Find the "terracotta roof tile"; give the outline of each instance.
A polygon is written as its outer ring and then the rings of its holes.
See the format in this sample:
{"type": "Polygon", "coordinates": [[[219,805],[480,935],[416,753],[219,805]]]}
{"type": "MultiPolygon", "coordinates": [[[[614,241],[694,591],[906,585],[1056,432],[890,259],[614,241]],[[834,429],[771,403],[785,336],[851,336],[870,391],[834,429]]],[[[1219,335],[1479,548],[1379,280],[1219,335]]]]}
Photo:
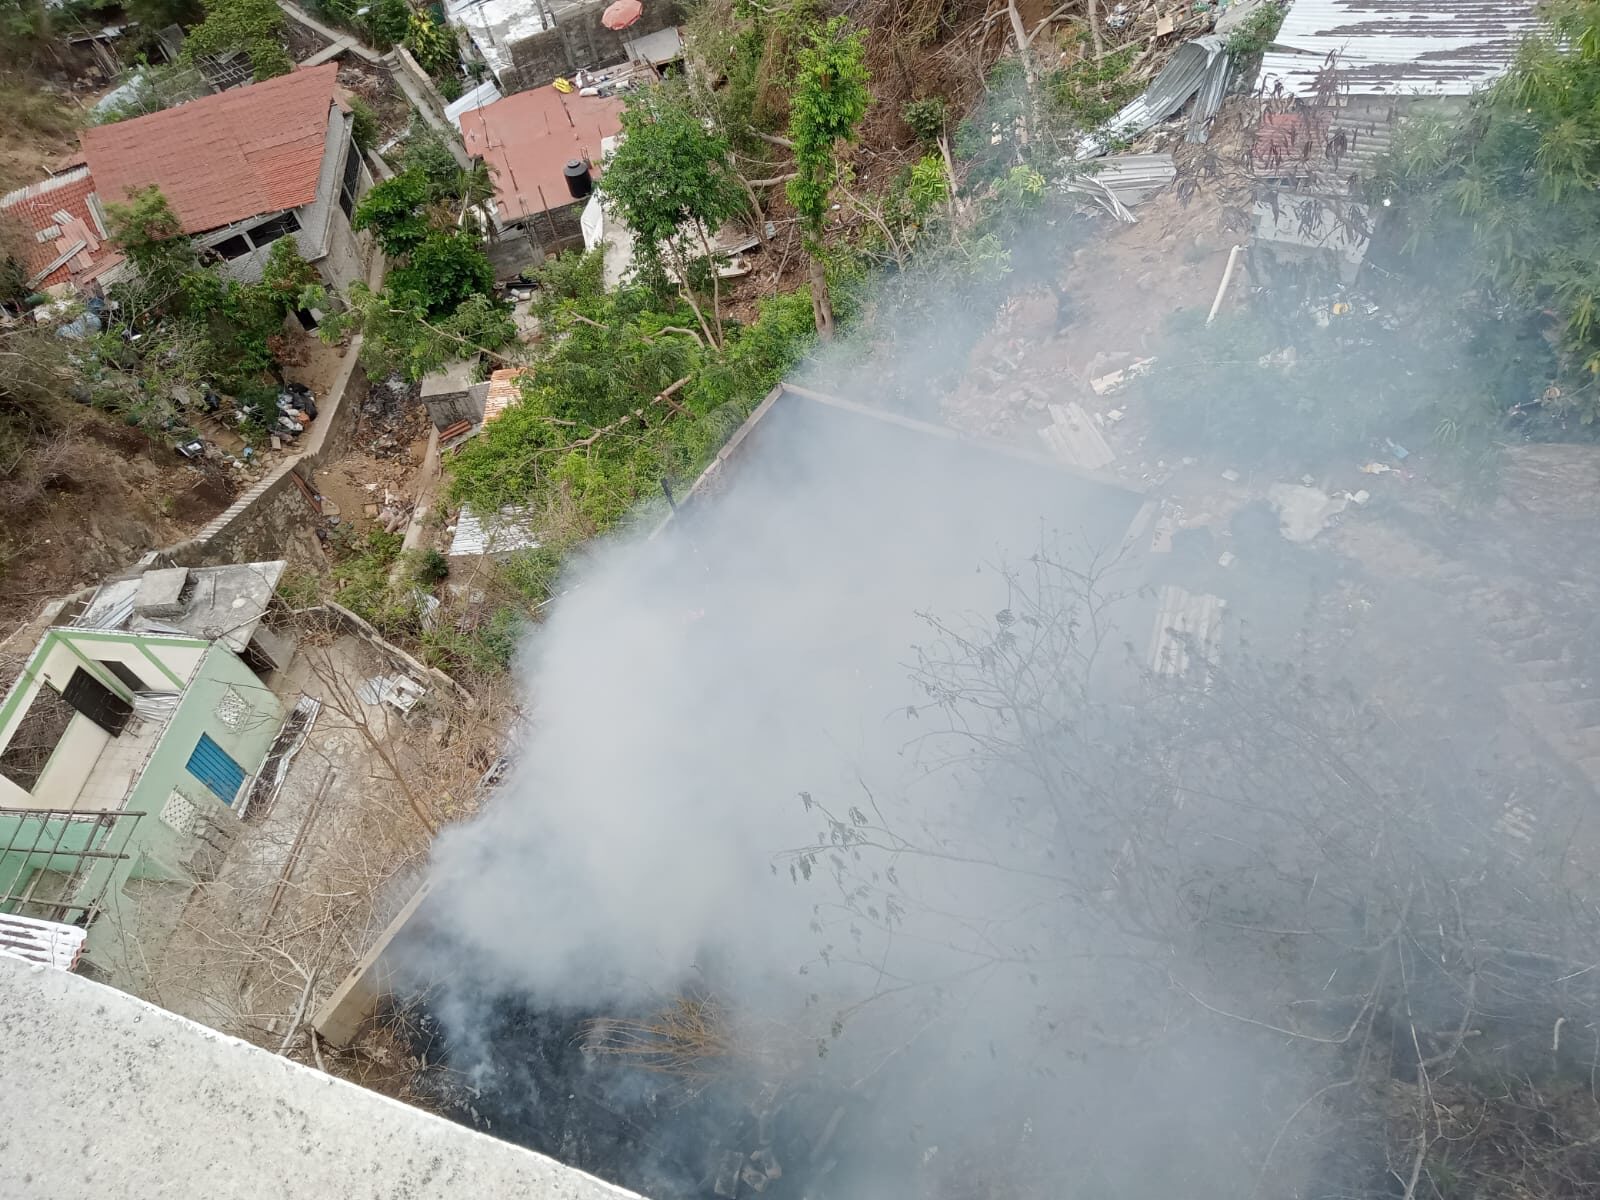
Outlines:
{"type": "Polygon", "coordinates": [[[130,194],[152,185],[160,186],[177,213],[186,233],[198,233],[258,215],[308,204],[316,195],[331,103],[347,108],[337,88],[337,64],[331,63],[213,95],[147,116],[83,131],[82,148],[105,204],[124,203],[130,194]]]}
{"type": "Polygon", "coordinates": [[[96,186],[88,168],[80,167],[0,197],[0,213],[19,227],[24,266],[31,278],[81,241],[85,248],[72,259],[60,265],[32,285],[40,288],[68,282],[75,271],[85,271],[97,257],[108,253],[88,201],[96,186]],[[41,242],[36,235],[49,230],[58,231],[41,242]],[[56,214],[67,213],[69,220],[63,223],[56,214]]]}
{"type": "Polygon", "coordinates": [[[490,377],[482,424],[486,426],[499,418],[510,405],[521,400],[521,390],[517,380],[528,372],[528,368],[508,368],[494,371],[490,377]]]}
{"type": "Polygon", "coordinates": [[[602,139],[620,132],[623,103],[619,98],[565,96],[550,86],[521,92],[460,115],[460,124],[468,154],[485,159],[492,170],[500,219],[506,222],[573,203],[562,172],[566,163],[576,158],[599,164],[602,139]]]}

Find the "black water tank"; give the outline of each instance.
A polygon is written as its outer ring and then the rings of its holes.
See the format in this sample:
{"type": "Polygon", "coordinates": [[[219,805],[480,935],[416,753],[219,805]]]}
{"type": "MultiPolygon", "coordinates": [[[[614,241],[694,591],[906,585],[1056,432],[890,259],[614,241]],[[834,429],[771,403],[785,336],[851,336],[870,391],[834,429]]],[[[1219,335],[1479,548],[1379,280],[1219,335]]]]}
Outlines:
{"type": "Polygon", "coordinates": [[[590,195],[593,186],[589,167],[585,161],[575,159],[568,162],[564,168],[564,174],[570,195],[575,199],[582,199],[590,195]]]}

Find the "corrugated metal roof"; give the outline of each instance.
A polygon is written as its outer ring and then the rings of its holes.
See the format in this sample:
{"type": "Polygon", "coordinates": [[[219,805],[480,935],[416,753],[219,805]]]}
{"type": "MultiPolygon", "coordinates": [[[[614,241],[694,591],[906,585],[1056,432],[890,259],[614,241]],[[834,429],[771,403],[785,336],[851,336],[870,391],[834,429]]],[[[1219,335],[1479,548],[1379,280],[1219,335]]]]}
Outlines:
{"type": "Polygon", "coordinates": [[[562,169],[569,160],[584,160],[599,165],[603,139],[620,131],[623,104],[620,98],[567,96],[548,86],[518,93],[459,115],[466,152],[487,162],[494,178],[496,204],[503,224],[574,203],[562,169]]]}
{"type": "Polygon", "coordinates": [[[1115,460],[1115,455],[1095,422],[1078,402],[1048,405],[1053,422],[1038,432],[1059,460],[1086,470],[1098,470],[1108,466],[1115,460]]]}
{"type": "Polygon", "coordinates": [[[449,553],[451,557],[501,554],[536,548],[540,545],[529,509],[519,506],[506,506],[485,520],[469,507],[463,507],[459,514],[449,553]]]}
{"type": "Polygon", "coordinates": [[[1173,116],[1194,96],[1186,141],[1205,142],[1209,123],[1221,104],[1229,73],[1229,59],[1224,38],[1208,34],[1181,45],[1147,89],[1097,130],[1082,137],[1075,156],[1079,161],[1104,154],[1112,141],[1131,137],[1173,116]]]}
{"type": "Polygon", "coordinates": [[[1219,662],[1223,611],[1227,602],[1214,595],[1189,592],[1180,586],[1168,585],[1161,589],[1158,609],[1147,658],[1150,669],[1156,674],[1182,677],[1197,667],[1209,673],[1219,662]]]}
{"type": "Polygon", "coordinates": [[[1294,0],[1272,47],[1263,58],[1261,80],[1265,91],[1311,95],[1330,55],[1335,55],[1338,84],[1347,95],[1467,95],[1505,72],[1521,39],[1537,25],[1536,4],[1531,0],[1490,3],[1473,0],[1294,0]]]}
{"type": "Polygon", "coordinates": [[[1173,156],[1169,153],[1156,154],[1134,154],[1111,156],[1101,159],[1093,177],[1105,186],[1125,204],[1136,204],[1175,178],[1176,172],[1173,156]]]}
{"type": "Polygon", "coordinates": [[[1346,104],[1333,106],[1310,106],[1294,100],[1288,110],[1263,112],[1251,149],[1251,168],[1256,177],[1284,180],[1312,180],[1342,188],[1359,177],[1370,175],[1375,162],[1391,148],[1400,102],[1389,98],[1358,98],[1346,104]]]}

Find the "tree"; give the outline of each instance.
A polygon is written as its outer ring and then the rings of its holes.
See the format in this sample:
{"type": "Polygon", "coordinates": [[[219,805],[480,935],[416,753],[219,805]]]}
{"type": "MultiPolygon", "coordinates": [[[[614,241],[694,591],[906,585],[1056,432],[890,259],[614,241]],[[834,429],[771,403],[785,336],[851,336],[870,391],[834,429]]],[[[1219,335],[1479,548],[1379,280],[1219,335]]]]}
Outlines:
{"type": "Polygon", "coordinates": [[[136,278],[126,286],[138,289],[141,310],[158,309],[178,302],[183,284],[198,270],[198,254],[192,241],[183,231],[181,221],[160,189],[153,185],[130,196],[126,203],[107,204],[108,232],[133,268],[136,278]]]}
{"type": "Polygon", "coordinates": [[[242,51],[250,57],[254,80],[259,81],[289,73],[294,65],[281,41],[283,14],[274,0],[206,0],[204,21],[190,31],[184,46],[184,55],[192,61],[195,55],[206,54],[214,55],[242,51]]]}
{"type": "Polygon", "coordinates": [[[1465,117],[1456,121],[1419,119],[1401,127],[1391,161],[1374,186],[1375,193],[1397,203],[1416,275],[1435,275],[1442,294],[1487,290],[1491,307],[1509,301],[1532,313],[1548,307],[1560,321],[1562,346],[1569,358],[1567,377],[1552,398],[1557,409],[1568,409],[1577,398],[1584,423],[1600,419],[1600,195],[1593,184],[1600,175],[1600,1],[1567,0],[1551,8],[1546,26],[1523,44],[1509,72],[1489,90],[1474,99],[1465,117]]]}
{"type": "Polygon", "coordinates": [[[433,231],[409,253],[408,262],[390,272],[389,288],[393,295],[404,304],[423,310],[430,319],[450,314],[472,296],[491,296],[494,284],[494,271],[475,234],[464,230],[447,232],[433,231]]]}
{"type": "Polygon", "coordinates": [[[423,69],[436,78],[447,75],[455,77],[458,61],[458,50],[453,29],[439,24],[429,15],[414,12],[411,16],[404,41],[405,46],[423,69]]]}
{"type": "Polygon", "coordinates": [[[870,100],[863,33],[850,30],[844,18],[833,18],[799,54],[799,66],[791,94],[789,136],[793,143],[797,176],[787,184],[787,195],[799,214],[809,258],[815,322],[820,338],[831,339],[834,321],[826,274],[824,236],[833,188],[841,173],[836,153],[837,143],[853,140],[870,100]]]}
{"type": "Polygon", "coordinates": [[[600,186],[636,239],[636,246],[643,255],[664,259],[679,282],[681,295],[691,305],[706,337],[717,346],[723,341],[719,277],[710,238],[725,221],[746,208],[746,198],[731,169],[727,138],[711,130],[691,108],[686,90],[665,85],[633,94],[622,117],[625,137],[607,169],[600,186]],[[704,263],[712,285],[712,322],[708,325],[694,294],[690,266],[697,256],[704,263]]]}
{"type": "Polygon", "coordinates": [[[428,234],[428,223],[422,210],[429,198],[428,180],[419,172],[408,170],[375,184],[357,204],[351,226],[358,231],[372,230],[386,256],[404,255],[421,244],[428,234]]]}

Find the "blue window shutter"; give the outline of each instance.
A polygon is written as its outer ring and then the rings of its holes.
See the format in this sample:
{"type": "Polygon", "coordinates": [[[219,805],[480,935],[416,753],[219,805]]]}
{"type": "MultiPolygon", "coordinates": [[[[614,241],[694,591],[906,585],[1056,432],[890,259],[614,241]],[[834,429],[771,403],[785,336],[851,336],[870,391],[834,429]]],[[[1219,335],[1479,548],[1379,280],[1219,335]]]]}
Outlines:
{"type": "Polygon", "coordinates": [[[232,806],[245,779],[245,771],[208,734],[202,734],[187,763],[189,773],[213,791],[225,805],[232,806]]]}

